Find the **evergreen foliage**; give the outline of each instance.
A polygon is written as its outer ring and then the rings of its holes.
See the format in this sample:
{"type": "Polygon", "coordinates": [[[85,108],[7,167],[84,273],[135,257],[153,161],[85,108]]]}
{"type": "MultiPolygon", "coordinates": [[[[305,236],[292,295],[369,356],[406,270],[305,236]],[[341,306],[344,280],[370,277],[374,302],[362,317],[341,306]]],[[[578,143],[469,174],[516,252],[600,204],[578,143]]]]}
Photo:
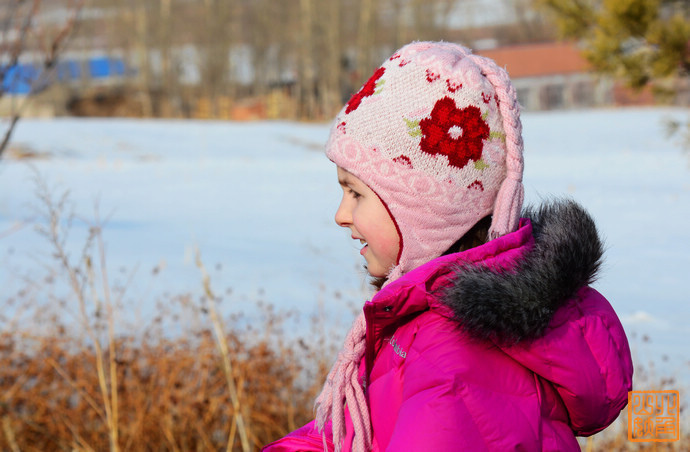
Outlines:
{"type": "Polygon", "coordinates": [[[537,0],[538,5],[552,13],[562,38],[580,40],[584,47],[584,53],[597,71],[625,80],[631,87],[639,89],[652,84],[658,91],[669,83],[690,75],[690,0],[537,0]]]}

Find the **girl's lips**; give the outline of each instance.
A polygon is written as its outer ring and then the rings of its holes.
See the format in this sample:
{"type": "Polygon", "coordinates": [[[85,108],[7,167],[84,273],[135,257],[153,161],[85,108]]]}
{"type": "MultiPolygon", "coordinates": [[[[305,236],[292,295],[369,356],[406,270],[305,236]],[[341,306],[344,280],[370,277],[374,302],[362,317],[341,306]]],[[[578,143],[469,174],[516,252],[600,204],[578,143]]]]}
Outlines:
{"type": "Polygon", "coordinates": [[[360,253],[363,257],[368,247],[368,245],[367,241],[362,238],[356,237],[354,235],[350,237],[354,240],[359,240],[362,245],[365,245],[360,249],[360,253]]]}

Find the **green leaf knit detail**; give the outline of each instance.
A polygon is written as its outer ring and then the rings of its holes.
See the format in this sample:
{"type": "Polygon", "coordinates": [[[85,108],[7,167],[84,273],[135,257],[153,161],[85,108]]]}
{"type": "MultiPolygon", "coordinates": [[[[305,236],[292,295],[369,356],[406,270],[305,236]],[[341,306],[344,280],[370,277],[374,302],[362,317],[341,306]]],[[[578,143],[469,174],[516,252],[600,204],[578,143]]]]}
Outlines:
{"type": "Polygon", "coordinates": [[[483,160],[479,159],[481,160],[476,161],[474,164],[475,169],[480,170],[482,170],[489,167],[491,165],[486,164],[483,160]]]}
{"type": "Polygon", "coordinates": [[[497,138],[502,139],[500,140],[504,141],[506,140],[506,136],[505,133],[498,131],[491,131],[489,135],[490,139],[497,138]]]}
{"type": "Polygon", "coordinates": [[[422,132],[420,126],[420,120],[411,120],[404,118],[403,118],[406,123],[409,130],[408,129],[408,134],[413,137],[418,137],[422,135],[422,132]]]}

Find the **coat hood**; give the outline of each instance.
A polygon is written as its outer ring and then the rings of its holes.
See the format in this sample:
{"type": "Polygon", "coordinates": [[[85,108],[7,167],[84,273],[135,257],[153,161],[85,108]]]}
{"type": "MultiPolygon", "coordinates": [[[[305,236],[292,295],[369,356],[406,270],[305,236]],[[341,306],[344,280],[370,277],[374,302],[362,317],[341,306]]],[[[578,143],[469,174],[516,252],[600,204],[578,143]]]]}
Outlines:
{"type": "Polygon", "coordinates": [[[459,266],[450,285],[446,287],[441,297],[441,302],[450,308],[461,327],[473,336],[484,339],[491,339],[503,344],[512,344],[539,337],[543,334],[557,310],[576,294],[577,290],[592,283],[601,264],[603,248],[593,220],[583,208],[572,200],[549,202],[537,208],[528,208],[523,213],[523,217],[531,220],[534,243],[530,250],[508,270],[475,263],[459,266]]]}
{"type": "Polygon", "coordinates": [[[524,216],[531,221],[533,242],[523,256],[507,267],[476,264],[461,266],[439,300],[453,312],[453,317],[465,331],[472,336],[493,341],[510,357],[552,384],[566,408],[571,429],[578,435],[591,435],[612,423],[627,403],[627,392],[632,389],[632,360],[624,330],[614,310],[602,295],[590,287],[600,267],[603,249],[593,220],[582,207],[572,201],[556,201],[524,212],[524,216]]]}
{"type": "Polygon", "coordinates": [[[582,207],[570,200],[557,200],[526,210],[518,230],[482,245],[457,254],[443,256],[412,271],[383,288],[364,308],[376,312],[375,334],[406,317],[430,309],[457,322],[463,334],[494,343],[508,356],[552,384],[566,408],[571,429],[579,435],[593,434],[609,425],[627,404],[627,393],[632,387],[632,362],[625,332],[614,310],[603,296],[590,287],[601,264],[602,246],[593,220],[582,207]]]}

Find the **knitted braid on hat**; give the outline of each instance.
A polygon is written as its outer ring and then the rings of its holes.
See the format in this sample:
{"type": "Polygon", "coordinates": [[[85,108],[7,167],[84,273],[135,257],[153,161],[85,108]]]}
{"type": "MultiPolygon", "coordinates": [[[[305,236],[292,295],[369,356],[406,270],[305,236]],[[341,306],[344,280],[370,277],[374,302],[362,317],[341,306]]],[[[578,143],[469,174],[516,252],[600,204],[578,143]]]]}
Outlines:
{"type": "Polygon", "coordinates": [[[345,424],[344,407],[346,402],[352,419],[355,434],[353,440],[352,451],[357,452],[364,452],[370,450],[372,442],[371,422],[368,408],[363,388],[358,379],[359,364],[365,352],[365,342],[366,322],[363,312],[355,320],[352,327],[346,337],[345,342],[328,376],[323,389],[315,402],[316,418],[316,423],[323,436],[324,451],[327,451],[324,426],[330,417],[332,422],[333,441],[336,452],[341,450],[346,431],[345,424]]]}
{"type": "Polygon", "coordinates": [[[498,69],[497,65],[491,60],[474,54],[466,56],[481,68],[482,72],[494,87],[500,102],[499,106],[504,124],[503,128],[506,135],[506,176],[497,195],[494,207],[492,223],[489,234],[489,239],[491,240],[516,230],[518,225],[520,212],[524,198],[524,188],[522,182],[522,178],[524,166],[522,130],[522,125],[519,115],[520,108],[518,103],[516,91],[506,72],[498,69]]]}

